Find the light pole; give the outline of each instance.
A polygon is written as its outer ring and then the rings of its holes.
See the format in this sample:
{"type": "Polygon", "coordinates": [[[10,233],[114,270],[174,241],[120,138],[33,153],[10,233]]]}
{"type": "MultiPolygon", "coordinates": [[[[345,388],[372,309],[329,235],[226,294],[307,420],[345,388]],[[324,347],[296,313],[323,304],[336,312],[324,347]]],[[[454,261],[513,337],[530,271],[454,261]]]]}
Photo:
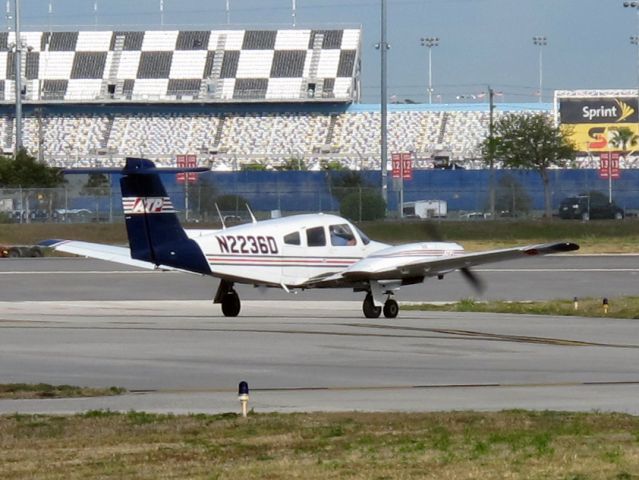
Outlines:
{"type": "Polygon", "coordinates": [[[388,99],[387,94],[387,51],[390,47],[387,41],[387,0],[381,0],[381,7],[380,24],[381,35],[380,42],[374,46],[380,50],[380,65],[381,87],[380,91],[381,123],[380,135],[381,157],[381,167],[382,197],[385,203],[387,202],[387,159],[388,155],[387,132],[387,103],[388,99]]]}
{"type": "Polygon", "coordinates": [[[633,45],[637,46],[637,88],[638,98],[639,96],[639,35],[634,35],[629,37],[630,39],[630,43],[633,45]]]}
{"type": "Polygon", "coordinates": [[[292,26],[295,27],[296,25],[296,0],[292,0],[292,26]]]}
{"type": "Polygon", "coordinates": [[[15,146],[14,157],[17,156],[22,147],[22,85],[21,56],[25,47],[20,37],[20,0],[15,0],[14,8],[15,24],[15,44],[8,46],[15,49],[14,59],[15,79],[15,118],[16,122],[15,141],[15,146]]]}
{"type": "MultiPolygon", "coordinates": [[[[639,35],[632,35],[634,36],[630,36],[630,40],[631,44],[636,46],[637,48],[637,105],[639,109],[639,35]]],[[[637,10],[638,12],[638,21],[639,19],[639,10],[637,10]]],[[[638,114],[638,123],[639,121],[639,112],[638,114]]],[[[637,133],[639,133],[639,129],[638,128],[637,133]]],[[[638,25],[638,29],[639,31],[639,27],[638,25]]]]}
{"type": "Polygon", "coordinates": [[[539,104],[543,101],[543,54],[543,47],[548,45],[546,36],[533,36],[533,44],[539,47],[539,104]]]}
{"type": "MultiPolygon", "coordinates": [[[[622,4],[626,8],[632,8],[636,10],[637,23],[636,30],[638,35],[630,36],[630,43],[637,46],[637,106],[639,110],[639,1],[626,1],[622,4]]],[[[638,123],[639,121],[639,113],[638,115],[638,123]]]]}
{"type": "Polygon", "coordinates": [[[428,48],[428,94],[429,104],[432,104],[432,95],[433,91],[432,82],[432,48],[439,45],[439,37],[421,37],[421,46],[428,48]]]}

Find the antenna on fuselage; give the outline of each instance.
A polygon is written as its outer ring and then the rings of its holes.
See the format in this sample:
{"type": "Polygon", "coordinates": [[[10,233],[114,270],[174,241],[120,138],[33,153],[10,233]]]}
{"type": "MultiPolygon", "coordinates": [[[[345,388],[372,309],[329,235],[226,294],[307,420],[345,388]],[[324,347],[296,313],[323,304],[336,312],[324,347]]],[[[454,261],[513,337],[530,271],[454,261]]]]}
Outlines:
{"type": "Polygon", "coordinates": [[[245,204],[249,214],[250,214],[251,220],[252,218],[252,223],[257,223],[257,221],[248,203],[245,204]]]}
{"type": "Polygon", "coordinates": [[[216,209],[222,225],[222,229],[226,229],[225,222],[218,205],[216,202],[215,205],[214,203],[216,209]]]}

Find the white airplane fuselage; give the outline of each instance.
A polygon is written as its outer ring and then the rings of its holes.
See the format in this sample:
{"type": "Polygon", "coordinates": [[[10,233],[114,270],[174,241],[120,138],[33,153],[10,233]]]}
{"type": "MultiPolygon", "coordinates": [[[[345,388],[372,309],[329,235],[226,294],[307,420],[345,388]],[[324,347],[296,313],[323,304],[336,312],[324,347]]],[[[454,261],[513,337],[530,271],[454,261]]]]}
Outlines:
{"type": "Polygon", "coordinates": [[[463,248],[456,243],[440,242],[412,243],[394,247],[380,242],[371,241],[347,220],[331,214],[309,214],[281,218],[239,225],[216,231],[187,231],[189,237],[194,239],[202,250],[215,276],[238,282],[259,285],[284,286],[288,288],[306,287],[310,280],[341,272],[353,264],[367,257],[383,255],[391,259],[396,255],[412,255],[421,258],[448,256],[463,253],[463,248]],[[352,234],[348,241],[337,239],[332,233],[336,228],[347,235],[352,234]]]}
{"type": "MultiPolygon", "coordinates": [[[[52,239],[43,241],[40,245],[64,252],[145,268],[175,270],[220,278],[213,302],[221,305],[223,314],[228,317],[237,317],[242,307],[235,283],[279,287],[285,290],[315,288],[349,288],[366,294],[361,307],[366,318],[377,318],[383,313],[386,318],[396,318],[400,305],[391,297],[404,285],[416,284],[433,277],[441,278],[457,269],[478,293],[483,289],[482,282],[471,270],[473,266],[525,257],[576,251],[580,246],[570,242],[553,242],[466,253],[459,244],[450,242],[423,242],[392,246],[371,240],[346,219],[331,214],[307,214],[250,223],[220,230],[184,230],[160,177],[160,173],[181,173],[204,170],[178,168],[158,169],[152,161],[141,158],[127,158],[125,168],[119,169],[124,215],[129,243],[129,248],[81,241],[52,239]]],[[[389,222],[386,228],[393,229],[395,224],[389,222]]]]}

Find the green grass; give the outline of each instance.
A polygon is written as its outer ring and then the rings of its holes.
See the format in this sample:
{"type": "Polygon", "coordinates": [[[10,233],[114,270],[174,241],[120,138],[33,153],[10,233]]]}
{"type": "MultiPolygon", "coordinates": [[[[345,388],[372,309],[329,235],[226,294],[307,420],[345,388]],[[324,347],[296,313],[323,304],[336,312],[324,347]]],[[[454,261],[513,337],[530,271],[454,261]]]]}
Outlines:
{"type": "MultiPolygon", "coordinates": [[[[538,243],[556,240],[568,240],[581,244],[581,253],[629,253],[639,251],[639,219],[627,219],[623,221],[594,221],[588,222],[555,220],[549,221],[452,221],[430,222],[417,221],[395,222],[366,222],[360,226],[372,239],[392,243],[398,243],[433,240],[433,227],[444,240],[460,242],[469,251],[498,248],[520,244],[538,243]]],[[[48,238],[72,239],[113,244],[127,244],[124,222],[112,224],[0,224],[0,244],[33,244],[48,238]]],[[[195,228],[220,228],[217,224],[204,225],[198,224],[190,227],[195,228]]]]}
{"type": "Polygon", "coordinates": [[[468,250],[478,250],[511,246],[517,244],[537,243],[560,240],[572,241],[581,245],[581,252],[601,253],[608,252],[614,253],[619,252],[626,253],[639,251],[639,219],[629,219],[622,221],[597,221],[585,222],[553,219],[549,221],[542,220],[530,221],[477,221],[399,222],[393,224],[393,228],[389,228],[389,222],[380,222],[364,223],[361,227],[373,239],[394,243],[401,242],[433,240],[433,228],[443,240],[460,242],[468,250]]]}
{"type": "Polygon", "coordinates": [[[126,478],[135,479],[176,478],[204,479],[219,478],[389,479],[400,478],[451,479],[565,479],[636,478],[639,471],[639,417],[620,414],[507,411],[495,413],[458,412],[450,413],[341,413],[251,414],[247,420],[233,414],[215,415],[162,415],[137,412],[120,413],[100,411],[71,416],[19,415],[0,416],[0,478],[9,480],[33,478],[44,479],[126,478]]]}
{"type": "Polygon", "coordinates": [[[122,244],[127,243],[126,230],[123,222],[116,224],[0,224],[0,244],[34,244],[46,239],[71,239],[112,244],[122,244]]]}
{"type": "Polygon", "coordinates": [[[53,385],[41,383],[37,384],[11,383],[13,384],[0,384],[0,399],[16,399],[39,398],[58,398],[81,397],[106,396],[118,395],[123,393],[127,390],[119,387],[99,388],[82,387],[67,385],[53,385]]]}
{"type": "Polygon", "coordinates": [[[447,304],[425,304],[402,305],[403,310],[439,311],[458,312],[483,312],[520,314],[559,315],[591,317],[601,317],[639,319],[639,297],[619,297],[617,298],[609,298],[608,313],[604,311],[602,298],[590,298],[578,299],[578,308],[575,309],[574,300],[529,301],[523,302],[499,301],[490,301],[484,302],[471,299],[464,299],[458,302],[447,304]]]}

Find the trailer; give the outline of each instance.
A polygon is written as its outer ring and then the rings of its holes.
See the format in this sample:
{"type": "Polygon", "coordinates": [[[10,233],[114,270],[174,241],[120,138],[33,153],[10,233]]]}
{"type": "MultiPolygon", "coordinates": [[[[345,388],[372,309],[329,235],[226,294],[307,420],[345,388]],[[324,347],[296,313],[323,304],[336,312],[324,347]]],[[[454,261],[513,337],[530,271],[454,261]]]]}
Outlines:
{"type": "Polygon", "coordinates": [[[413,202],[404,202],[402,210],[404,217],[425,219],[432,218],[447,218],[447,202],[444,200],[420,200],[413,202]]]}

